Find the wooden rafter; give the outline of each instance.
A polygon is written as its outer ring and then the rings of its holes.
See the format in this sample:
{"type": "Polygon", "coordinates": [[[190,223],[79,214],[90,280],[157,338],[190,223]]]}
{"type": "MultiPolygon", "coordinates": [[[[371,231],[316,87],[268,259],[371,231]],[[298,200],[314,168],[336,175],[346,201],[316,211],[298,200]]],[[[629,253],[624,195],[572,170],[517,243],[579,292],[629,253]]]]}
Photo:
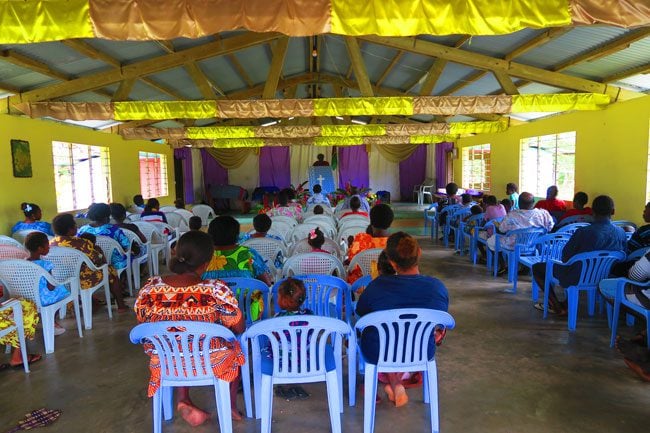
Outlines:
{"type": "MultiPolygon", "coordinates": [[[[206,99],[214,99],[215,95],[213,88],[217,88],[207,77],[197,64],[195,61],[190,61],[184,64],[185,69],[190,76],[192,80],[198,88],[202,96],[206,99]]],[[[218,92],[223,95],[223,93],[219,88],[218,92]]]]}
{"type": "Polygon", "coordinates": [[[126,79],[121,82],[113,96],[111,101],[123,101],[127,100],[128,96],[132,90],[134,84],[136,80],[134,79],[126,79]]]}
{"type": "Polygon", "coordinates": [[[404,53],[403,51],[398,51],[398,52],[393,58],[380,77],[376,82],[377,87],[378,86],[382,86],[381,85],[391,71],[392,69],[397,63],[400,60],[404,53]]]}
{"type": "Polygon", "coordinates": [[[605,83],[613,82],[632,76],[640,74],[650,73],[650,63],[646,63],[646,64],[613,74],[606,77],[602,80],[605,83]]]}
{"type": "Polygon", "coordinates": [[[230,53],[262,43],[268,42],[278,37],[278,35],[269,33],[265,34],[246,33],[227,39],[209,43],[184,50],[137,62],[124,66],[120,70],[116,69],[88,75],[64,83],[60,83],[29,91],[10,97],[10,105],[15,103],[46,100],[95,89],[129,78],[138,78],[183,65],[188,61],[204,59],[230,53]]]}
{"type": "Polygon", "coordinates": [[[246,84],[249,88],[253,87],[254,83],[252,81],[250,77],[241,64],[237,58],[235,54],[228,54],[226,57],[230,62],[240,77],[246,84]]]}
{"type": "Polygon", "coordinates": [[[514,95],[519,94],[518,88],[510,77],[505,73],[501,71],[491,71],[499,83],[504,92],[509,95],[514,95]]]}
{"type": "Polygon", "coordinates": [[[369,78],[361,53],[359,45],[355,37],[345,36],[344,38],[356,80],[362,96],[369,97],[373,96],[374,94],[369,78]]]}
{"type": "Polygon", "coordinates": [[[288,36],[280,37],[273,48],[273,55],[266,82],[261,96],[265,99],[274,99],[277,91],[278,85],[287,51],[289,40],[288,36]]]}

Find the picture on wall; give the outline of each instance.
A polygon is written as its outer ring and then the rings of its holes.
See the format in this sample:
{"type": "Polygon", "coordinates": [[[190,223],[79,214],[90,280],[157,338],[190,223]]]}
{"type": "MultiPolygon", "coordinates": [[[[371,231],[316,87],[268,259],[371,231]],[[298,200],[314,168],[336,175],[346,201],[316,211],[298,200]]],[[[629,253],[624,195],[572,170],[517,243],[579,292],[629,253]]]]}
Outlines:
{"type": "Polygon", "coordinates": [[[32,177],[32,166],[30,153],[29,142],[21,140],[11,139],[11,148],[13,172],[14,177],[19,177],[23,178],[32,177]]]}

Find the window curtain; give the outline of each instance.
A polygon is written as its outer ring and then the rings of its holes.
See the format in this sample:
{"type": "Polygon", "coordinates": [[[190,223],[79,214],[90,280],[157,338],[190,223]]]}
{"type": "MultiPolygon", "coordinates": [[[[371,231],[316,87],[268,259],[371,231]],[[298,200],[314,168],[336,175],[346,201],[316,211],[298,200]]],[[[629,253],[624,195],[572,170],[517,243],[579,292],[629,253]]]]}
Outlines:
{"type": "MultiPolygon", "coordinates": [[[[308,173],[309,169],[317,159],[317,155],[321,153],[325,155],[325,160],[331,163],[332,148],[328,146],[304,146],[299,145],[295,146],[289,146],[290,158],[290,168],[291,184],[296,186],[308,180],[308,173]]],[[[336,169],[334,172],[335,183],[338,178],[336,169]]]]}
{"type": "Polygon", "coordinates": [[[228,185],[228,171],[219,164],[215,158],[211,155],[207,149],[201,149],[201,153],[203,165],[204,190],[209,191],[208,186],[217,185],[228,185]]]}
{"type": "Polygon", "coordinates": [[[369,179],[371,188],[375,193],[379,191],[388,191],[391,195],[391,201],[400,201],[399,172],[399,162],[393,162],[386,158],[377,150],[372,146],[369,155],[369,179]]]}
{"type": "Polygon", "coordinates": [[[369,187],[369,164],[368,153],[365,145],[357,146],[344,146],[338,147],[338,159],[339,181],[339,187],[344,188],[348,181],[354,186],[359,187],[369,187]]]}
{"type": "Polygon", "coordinates": [[[184,202],[188,204],[194,203],[194,187],[192,155],[192,152],[190,148],[182,148],[180,149],[174,149],[174,158],[181,161],[182,166],[183,180],[184,202]]]}
{"type": "Polygon", "coordinates": [[[454,142],[444,142],[435,144],[436,148],[435,160],[436,186],[438,188],[444,188],[446,185],[447,173],[446,154],[452,150],[454,146],[454,142]]]}
{"type": "Polygon", "coordinates": [[[275,186],[281,189],[289,187],[291,183],[290,160],[290,154],[288,145],[281,147],[263,147],[260,149],[259,162],[259,182],[260,186],[275,186]]]}
{"type": "Polygon", "coordinates": [[[399,163],[400,196],[402,201],[411,200],[414,186],[420,184],[424,181],[426,173],[427,153],[427,145],[421,143],[415,150],[410,157],[404,160],[399,163]]]}

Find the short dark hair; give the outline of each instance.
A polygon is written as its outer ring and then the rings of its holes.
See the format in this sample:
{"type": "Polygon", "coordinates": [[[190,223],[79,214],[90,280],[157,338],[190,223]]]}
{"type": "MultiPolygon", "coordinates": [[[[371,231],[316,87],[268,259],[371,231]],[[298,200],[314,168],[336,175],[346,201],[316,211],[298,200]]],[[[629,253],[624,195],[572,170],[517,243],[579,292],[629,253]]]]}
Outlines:
{"type": "Polygon", "coordinates": [[[122,204],[118,203],[111,203],[110,206],[110,210],[112,218],[116,221],[121,223],[122,222],[126,219],[126,209],[122,204]]]}
{"type": "Polygon", "coordinates": [[[513,183],[507,183],[506,188],[506,190],[510,190],[516,192],[518,192],[518,188],[517,184],[513,183]]]}
{"type": "Polygon", "coordinates": [[[497,197],[493,195],[489,195],[484,198],[485,204],[489,206],[493,206],[497,205],[497,197]]]}
{"type": "Polygon", "coordinates": [[[278,201],[280,206],[285,206],[285,208],[288,204],[289,198],[288,194],[286,190],[282,190],[278,195],[278,201]]]}
{"type": "Polygon", "coordinates": [[[584,192],[577,192],[574,196],[573,202],[575,207],[575,203],[579,203],[585,206],[588,202],[588,195],[584,192]]]}
{"type": "Polygon", "coordinates": [[[395,233],[388,238],[385,250],[389,259],[396,264],[399,269],[405,270],[411,268],[417,264],[419,256],[419,246],[416,239],[407,233],[401,231],[396,233],[395,233]]]}
{"type": "Polygon", "coordinates": [[[180,209],[184,209],[185,207],[185,203],[183,198],[177,198],[174,202],[175,207],[180,209]]]}
{"type": "Polygon", "coordinates": [[[518,201],[519,209],[529,210],[533,208],[534,204],[534,197],[531,193],[525,192],[524,192],[519,195],[518,201]]]}
{"type": "Polygon", "coordinates": [[[602,217],[610,217],[614,211],[615,206],[612,198],[606,195],[600,195],[594,199],[592,204],[592,208],[594,215],[602,217]]]}
{"type": "Polygon", "coordinates": [[[321,153],[317,155],[317,159],[320,161],[324,160],[325,156],[325,155],[321,153]]]}
{"type": "Polygon", "coordinates": [[[111,215],[111,210],[109,205],[105,203],[93,203],[90,207],[87,213],[87,217],[91,220],[97,222],[107,220],[109,220],[111,215]]]}
{"type": "Polygon", "coordinates": [[[200,231],[189,231],[182,235],[176,244],[175,251],[175,255],[170,262],[169,269],[176,274],[180,274],[193,271],[210,260],[214,252],[214,246],[212,240],[208,234],[200,231]]]}
{"type": "Polygon", "coordinates": [[[211,221],[208,228],[208,232],[215,246],[227,246],[236,244],[240,231],[240,224],[234,217],[227,215],[223,215],[215,218],[211,221]]]}
{"type": "Polygon", "coordinates": [[[201,217],[197,216],[193,216],[189,218],[188,223],[190,230],[200,230],[202,227],[202,221],[201,217]]]}
{"type": "Polygon", "coordinates": [[[313,248],[320,249],[325,242],[325,238],[324,233],[317,227],[310,232],[307,238],[308,244],[313,248]]]}
{"type": "Polygon", "coordinates": [[[133,196],[133,202],[138,206],[143,206],[144,204],[144,200],[141,194],[138,194],[133,196]]]}
{"type": "Polygon", "coordinates": [[[322,192],[322,188],[320,184],[315,184],[313,187],[313,192],[316,193],[320,193],[322,192]]]}
{"type": "Polygon", "coordinates": [[[513,202],[512,200],[508,198],[505,198],[501,200],[500,203],[505,207],[506,211],[510,211],[510,210],[513,206],[513,202]]]}
{"type": "Polygon", "coordinates": [[[450,195],[455,195],[458,191],[459,188],[458,185],[452,182],[450,183],[448,183],[445,188],[447,195],[452,196],[450,195]]]}
{"type": "Polygon", "coordinates": [[[483,213],[483,209],[478,205],[473,205],[470,209],[471,214],[473,215],[477,215],[483,213]]]}
{"type": "Polygon", "coordinates": [[[324,214],[324,208],[320,205],[316,205],[313,209],[314,216],[315,215],[320,215],[324,214]]]}
{"type": "Polygon", "coordinates": [[[278,287],[278,304],[280,308],[286,311],[297,311],[304,302],[306,298],[306,291],[304,283],[302,280],[289,277],[286,280],[282,281],[278,287]]]}
{"type": "Polygon", "coordinates": [[[397,273],[390,263],[387,254],[385,250],[383,250],[378,257],[377,264],[377,268],[380,275],[393,275],[397,273]]]}
{"type": "Polygon", "coordinates": [[[385,230],[391,227],[394,217],[394,213],[391,207],[387,204],[383,203],[379,203],[372,207],[370,211],[370,222],[372,226],[377,229],[381,229],[385,230]]]}
{"type": "Polygon", "coordinates": [[[472,200],[471,194],[465,193],[461,195],[461,202],[464,204],[469,204],[472,200]]]}
{"type": "Polygon", "coordinates": [[[65,213],[61,214],[57,214],[52,221],[52,228],[55,234],[60,236],[64,236],[68,234],[72,228],[74,228],[76,225],[73,215],[65,213]]]}
{"type": "Polygon", "coordinates": [[[558,196],[559,191],[558,187],[556,185],[552,185],[547,188],[547,198],[552,196],[554,198],[558,196]]]}
{"type": "Polygon", "coordinates": [[[22,203],[21,204],[21,209],[23,212],[25,216],[30,218],[34,216],[37,212],[41,211],[41,209],[37,204],[33,203],[30,203],[24,202],[22,203]]]}
{"type": "Polygon", "coordinates": [[[96,239],[97,239],[96,235],[93,234],[89,232],[86,232],[79,235],[77,236],[80,238],[86,239],[86,240],[90,241],[93,245],[96,244],[96,239]]]}
{"type": "Polygon", "coordinates": [[[35,252],[41,247],[48,244],[49,240],[46,234],[42,232],[38,231],[33,231],[28,234],[25,239],[24,244],[27,250],[31,252],[35,252]]]}
{"type": "Polygon", "coordinates": [[[154,209],[159,209],[160,205],[159,201],[155,198],[149,198],[146,203],[145,208],[146,211],[150,211],[154,209]]]}
{"type": "Polygon", "coordinates": [[[268,232],[272,225],[272,220],[268,215],[264,214],[257,214],[253,219],[253,226],[256,231],[260,233],[264,233],[268,232]]]}
{"type": "Polygon", "coordinates": [[[360,197],[355,195],[355,196],[352,197],[349,202],[350,209],[351,209],[354,211],[356,211],[360,209],[361,205],[361,201],[360,197]]]}

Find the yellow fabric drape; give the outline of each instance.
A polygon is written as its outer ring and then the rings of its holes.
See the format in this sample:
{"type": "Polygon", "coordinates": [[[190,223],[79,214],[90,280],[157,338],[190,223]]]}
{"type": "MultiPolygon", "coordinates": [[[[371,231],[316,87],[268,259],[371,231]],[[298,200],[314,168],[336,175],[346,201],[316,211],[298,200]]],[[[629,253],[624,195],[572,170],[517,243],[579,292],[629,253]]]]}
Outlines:
{"type": "Polygon", "coordinates": [[[449,142],[456,141],[459,135],[447,134],[439,134],[437,135],[428,135],[424,136],[418,135],[410,137],[410,142],[414,144],[430,144],[444,142],[449,142]]]}
{"type": "Polygon", "coordinates": [[[255,138],[255,128],[247,126],[221,126],[219,127],[187,127],[185,136],[189,139],[215,139],[226,138],[230,139],[235,138],[255,138]]]}
{"type": "Polygon", "coordinates": [[[289,138],[312,137],[319,136],[321,131],[320,126],[311,125],[303,126],[291,125],[289,126],[280,126],[258,127],[254,128],[256,137],[267,138],[289,138]]]}
{"type": "Polygon", "coordinates": [[[136,101],[114,102],[114,120],[163,120],[180,118],[181,119],[202,119],[215,117],[216,113],[216,101],[212,100],[207,100],[203,101],[136,101]]]}
{"type": "Polygon", "coordinates": [[[243,164],[250,153],[259,149],[247,148],[207,148],[207,152],[225,169],[235,169],[239,167],[243,164]]]}
{"type": "Polygon", "coordinates": [[[496,96],[430,96],[414,97],[414,114],[452,115],[482,113],[509,113],[512,102],[512,97],[508,95],[500,95],[496,96]]]}
{"type": "Polygon", "coordinates": [[[449,132],[451,134],[491,133],[502,132],[508,129],[508,118],[500,121],[486,121],[464,122],[454,122],[450,123],[449,132]]]}
{"type": "Polygon", "coordinates": [[[342,137],[363,136],[379,136],[386,135],[386,128],[382,125],[321,125],[321,136],[325,137],[332,136],[342,137]]]}
{"type": "Polygon", "coordinates": [[[363,144],[363,137],[314,137],[314,146],[346,146],[359,145],[363,144]]]}
{"type": "Polygon", "coordinates": [[[223,118],[254,118],[275,117],[286,118],[294,116],[297,117],[309,117],[313,115],[314,109],[314,105],[312,100],[291,99],[283,100],[272,99],[274,100],[221,100],[217,101],[217,116],[223,118]]]}
{"type": "Polygon", "coordinates": [[[0,1],[0,21],[1,25],[0,38],[0,43],[5,44],[53,41],[75,38],[93,38],[94,34],[90,16],[88,0],[46,1],[28,0],[30,1],[0,1]]]}
{"type": "Polygon", "coordinates": [[[413,115],[413,98],[409,97],[361,97],[359,98],[326,98],[314,100],[314,115],[319,116],[369,115],[413,115]]]}
{"type": "Polygon", "coordinates": [[[550,94],[546,95],[517,95],[511,96],[513,100],[512,107],[512,113],[535,112],[559,112],[573,110],[599,110],[605,108],[610,102],[610,96],[603,94],[550,94]]]}
{"type": "Polygon", "coordinates": [[[445,35],[454,34],[487,35],[509,34],[527,28],[539,28],[571,25],[571,19],[568,0],[453,0],[414,0],[410,1],[398,0],[368,0],[362,1],[332,0],[331,33],[351,35],[409,36],[423,34],[445,35]]]}
{"type": "Polygon", "coordinates": [[[413,144],[405,143],[401,145],[386,145],[374,144],[371,148],[372,150],[376,149],[384,158],[390,162],[395,163],[401,162],[411,156],[412,154],[417,148],[420,144],[413,144]]]}
{"type": "Polygon", "coordinates": [[[263,147],[265,144],[263,139],[255,138],[245,138],[231,139],[226,138],[220,139],[213,140],[213,146],[216,148],[254,148],[263,147]]]}

